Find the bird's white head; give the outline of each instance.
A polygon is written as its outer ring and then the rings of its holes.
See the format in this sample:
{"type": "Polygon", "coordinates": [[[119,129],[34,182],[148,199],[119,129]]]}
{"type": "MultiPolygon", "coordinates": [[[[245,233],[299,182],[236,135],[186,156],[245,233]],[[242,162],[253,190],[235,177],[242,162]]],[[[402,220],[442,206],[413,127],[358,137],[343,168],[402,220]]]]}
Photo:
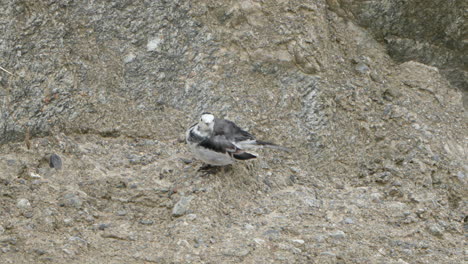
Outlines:
{"type": "Polygon", "coordinates": [[[212,133],[214,129],[214,124],[215,116],[210,113],[203,113],[201,116],[201,117],[198,124],[199,130],[202,132],[208,133],[212,133]]]}

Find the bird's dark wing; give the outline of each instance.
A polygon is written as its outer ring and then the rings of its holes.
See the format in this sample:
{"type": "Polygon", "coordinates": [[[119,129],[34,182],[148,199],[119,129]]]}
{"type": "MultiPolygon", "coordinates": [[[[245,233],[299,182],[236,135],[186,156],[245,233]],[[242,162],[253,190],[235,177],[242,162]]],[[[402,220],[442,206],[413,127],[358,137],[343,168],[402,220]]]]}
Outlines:
{"type": "Polygon", "coordinates": [[[256,158],[256,156],[250,153],[246,152],[243,152],[239,154],[233,154],[233,157],[238,160],[246,160],[256,158]]]}
{"type": "Polygon", "coordinates": [[[223,135],[216,135],[202,141],[199,145],[200,146],[217,152],[224,153],[228,152],[233,153],[237,151],[237,147],[232,143],[223,135]]]}
{"type": "Polygon", "coordinates": [[[242,129],[233,122],[229,120],[221,119],[215,119],[214,130],[214,135],[223,135],[229,140],[236,142],[247,140],[251,140],[255,139],[253,135],[252,135],[248,132],[242,129]]]}

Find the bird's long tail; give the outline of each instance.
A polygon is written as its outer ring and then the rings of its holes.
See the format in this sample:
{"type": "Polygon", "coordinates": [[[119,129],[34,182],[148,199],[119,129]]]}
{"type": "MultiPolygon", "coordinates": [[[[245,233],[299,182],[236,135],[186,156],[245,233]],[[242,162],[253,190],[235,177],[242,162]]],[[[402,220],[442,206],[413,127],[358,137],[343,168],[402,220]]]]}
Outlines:
{"type": "Polygon", "coordinates": [[[248,140],[244,141],[238,142],[236,144],[239,148],[244,149],[261,148],[265,147],[278,150],[289,152],[291,152],[291,150],[290,149],[270,142],[259,140],[248,140]]]}

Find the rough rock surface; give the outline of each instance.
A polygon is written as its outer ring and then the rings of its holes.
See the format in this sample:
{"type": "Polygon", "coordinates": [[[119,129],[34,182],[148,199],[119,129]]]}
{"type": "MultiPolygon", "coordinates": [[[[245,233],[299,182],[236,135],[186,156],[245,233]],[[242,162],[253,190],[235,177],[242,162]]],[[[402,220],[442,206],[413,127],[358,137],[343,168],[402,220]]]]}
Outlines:
{"type": "MultiPolygon", "coordinates": [[[[375,0],[357,8],[353,1],[123,1],[96,1],[85,4],[77,1],[1,1],[0,36],[0,168],[0,256],[2,263],[432,263],[462,263],[466,255],[464,233],[467,227],[467,118],[463,108],[461,91],[454,88],[444,73],[446,64],[400,60],[382,44],[375,28],[363,29],[364,14],[376,15],[375,0]],[[193,160],[182,139],[184,132],[204,109],[231,119],[260,138],[276,142],[294,149],[292,153],[261,151],[260,159],[241,163],[210,173],[198,170],[201,164],[193,160]],[[61,169],[51,168],[49,164],[52,153],[61,157],[61,169]]],[[[411,14],[400,22],[384,18],[378,22],[396,35],[412,35],[411,14]]],[[[437,46],[457,53],[462,47],[454,29],[450,39],[437,40],[437,46]]],[[[440,1],[433,0],[429,6],[435,7],[440,1]]],[[[459,2],[450,0],[449,9],[459,2]]],[[[404,1],[409,5],[420,1],[404,1]]],[[[447,62],[460,63],[449,58],[447,62]]]]}
{"type": "Polygon", "coordinates": [[[467,26],[466,15],[467,2],[463,0],[435,0],[427,1],[421,0],[403,1],[381,0],[361,1],[357,0],[328,0],[331,9],[344,18],[351,19],[371,31],[377,40],[384,43],[390,56],[397,61],[402,62],[412,60],[418,61],[428,65],[435,66],[441,69],[441,73],[450,81],[452,85],[461,89],[464,94],[464,106],[468,108],[468,73],[466,68],[468,57],[468,51],[466,39],[467,26]]]}

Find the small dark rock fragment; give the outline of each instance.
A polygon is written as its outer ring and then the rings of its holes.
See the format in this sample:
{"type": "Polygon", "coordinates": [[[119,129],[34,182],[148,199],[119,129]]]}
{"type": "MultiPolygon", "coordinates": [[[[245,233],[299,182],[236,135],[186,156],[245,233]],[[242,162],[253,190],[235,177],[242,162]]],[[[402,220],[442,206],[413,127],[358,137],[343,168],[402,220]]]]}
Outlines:
{"type": "Polygon", "coordinates": [[[298,182],[298,177],[295,175],[290,175],[289,179],[291,183],[295,184],[296,183],[298,182]]]}
{"type": "Polygon", "coordinates": [[[34,249],[33,251],[38,255],[43,255],[47,253],[45,250],[41,249],[34,249]]]}
{"type": "Polygon", "coordinates": [[[34,215],[32,211],[26,211],[28,212],[24,212],[23,215],[24,217],[28,218],[32,218],[34,215]]]}
{"type": "Polygon", "coordinates": [[[62,167],[62,161],[60,157],[56,154],[52,154],[49,159],[49,166],[52,168],[61,169],[62,167]]]}
{"type": "Polygon", "coordinates": [[[147,219],[143,219],[139,221],[140,224],[145,225],[150,225],[154,224],[154,221],[152,220],[147,219]]]}
{"type": "Polygon", "coordinates": [[[110,227],[110,224],[102,223],[103,224],[99,224],[98,229],[100,230],[104,230],[109,227],[110,227]]]}
{"type": "Polygon", "coordinates": [[[181,161],[186,164],[190,164],[194,161],[193,160],[184,158],[180,158],[180,162],[181,161]]]}
{"type": "Polygon", "coordinates": [[[127,183],[123,181],[120,181],[116,186],[116,188],[126,188],[127,187],[127,183]]]}

